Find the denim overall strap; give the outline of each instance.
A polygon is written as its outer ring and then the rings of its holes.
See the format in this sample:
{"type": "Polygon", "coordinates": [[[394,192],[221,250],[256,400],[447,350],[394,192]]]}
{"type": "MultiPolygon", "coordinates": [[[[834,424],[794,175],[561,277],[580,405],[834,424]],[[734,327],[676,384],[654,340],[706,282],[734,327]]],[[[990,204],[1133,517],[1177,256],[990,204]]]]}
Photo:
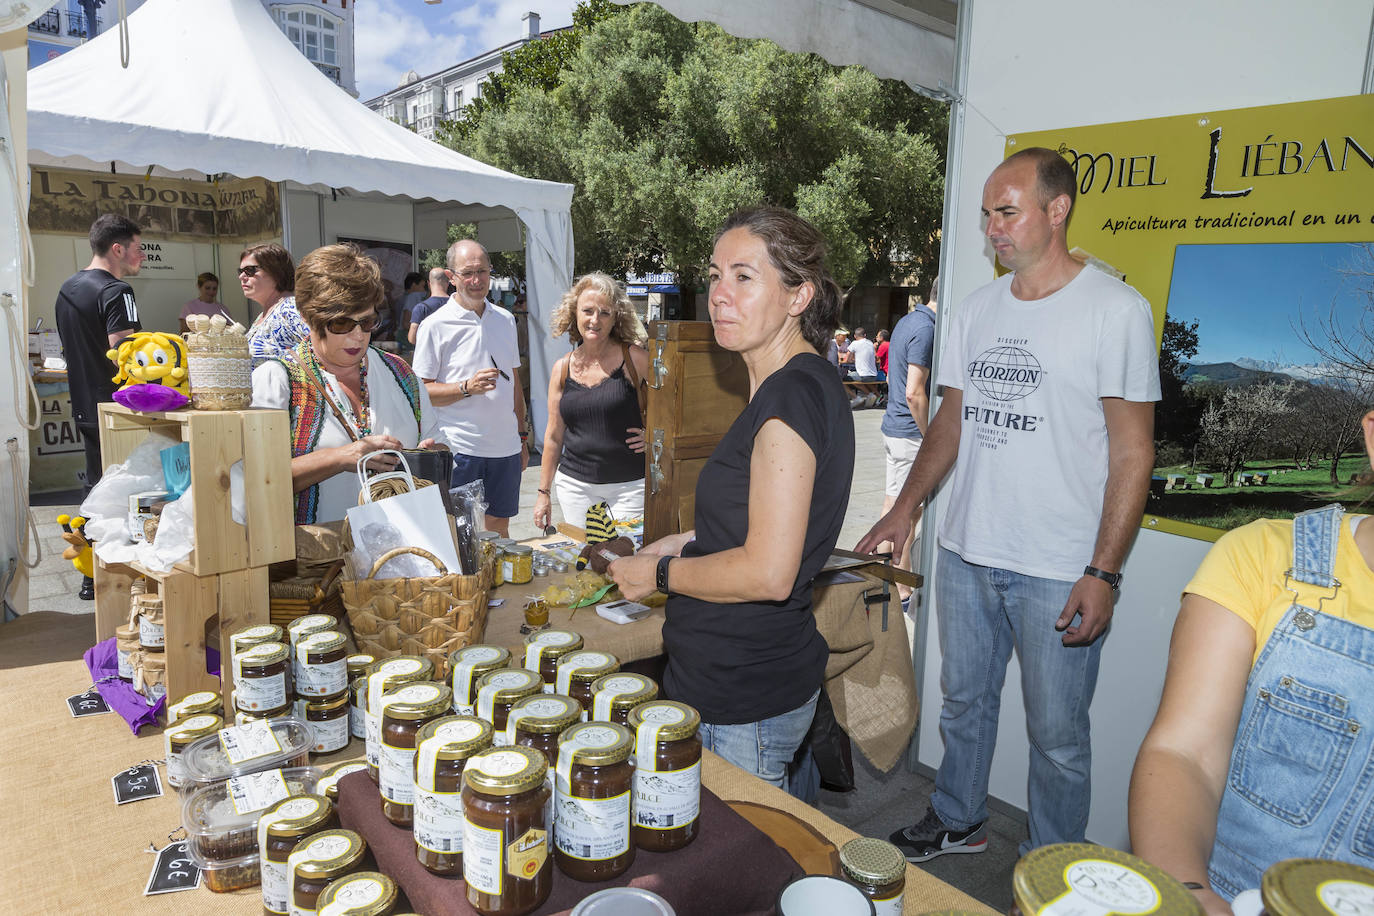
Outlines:
{"type": "Polygon", "coordinates": [[[1333,573],[1343,511],[1336,505],[1300,514],[1294,521],[1293,565],[1283,580],[1295,598],[1264,646],[1250,674],[1218,818],[1216,839],[1209,865],[1209,879],[1218,893],[1229,900],[1245,889],[1259,887],[1263,871],[1280,859],[1299,857],[1332,858],[1374,866],[1374,727],[1374,666],[1374,630],[1321,612],[1321,603],[1332,598],[1341,586],[1333,573]]]}

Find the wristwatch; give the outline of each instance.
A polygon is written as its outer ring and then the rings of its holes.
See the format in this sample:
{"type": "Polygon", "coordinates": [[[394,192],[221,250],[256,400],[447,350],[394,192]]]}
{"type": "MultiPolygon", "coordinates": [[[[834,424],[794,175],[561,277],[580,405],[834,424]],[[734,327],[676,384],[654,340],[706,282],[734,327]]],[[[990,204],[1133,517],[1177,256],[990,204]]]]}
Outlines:
{"type": "Polygon", "coordinates": [[[657,564],[656,571],[656,589],[665,595],[669,595],[668,576],[668,569],[672,556],[666,555],[660,558],[657,564]]]}
{"type": "Polygon", "coordinates": [[[1123,577],[1121,573],[1116,573],[1108,572],[1090,565],[1084,568],[1084,575],[1098,578],[1108,583],[1114,591],[1119,591],[1120,585],[1123,577]]]}

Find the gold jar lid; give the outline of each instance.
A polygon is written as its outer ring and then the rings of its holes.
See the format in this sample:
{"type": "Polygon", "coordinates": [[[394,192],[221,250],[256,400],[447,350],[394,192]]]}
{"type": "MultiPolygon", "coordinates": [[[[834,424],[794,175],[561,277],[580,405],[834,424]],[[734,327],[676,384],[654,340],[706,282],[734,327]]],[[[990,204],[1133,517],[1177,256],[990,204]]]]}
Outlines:
{"type": "Polygon", "coordinates": [[[164,733],[167,740],[171,745],[185,746],[193,741],[219,731],[223,726],[223,719],[218,714],[197,714],[178,721],[174,724],[168,726],[164,733]]]}
{"type": "Polygon", "coordinates": [[[581,635],[572,631],[556,629],[547,629],[527,635],[524,640],[524,646],[538,645],[541,649],[542,656],[546,658],[556,658],[582,648],[584,642],[581,635]]]}
{"type": "Polygon", "coordinates": [[[903,878],[905,873],[906,860],[902,852],[893,844],[876,838],[861,837],[848,842],[840,849],[839,856],[842,869],[852,881],[874,885],[884,885],[893,883],[903,878]]]}
{"type": "Polygon", "coordinates": [[[436,682],[423,681],[406,683],[402,686],[387,691],[383,696],[382,707],[387,718],[402,720],[413,720],[426,719],[441,715],[450,710],[452,703],[452,690],[447,685],[436,682]]]}
{"type": "Polygon", "coordinates": [[[523,556],[532,557],[533,548],[528,545],[515,543],[505,548],[505,553],[512,556],[519,557],[523,556]]]}
{"type": "Polygon", "coordinates": [[[288,631],[294,640],[298,640],[303,635],[320,631],[333,630],[338,627],[338,619],[332,615],[324,614],[312,614],[297,618],[288,625],[288,631]]]}
{"type": "Polygon", "coordinates": [[[330,883],[320,894],[317,900],[317,916],[380,916],[389,912],[395,904],[397,896],[397,886],[391,878],[379,872],[355,872],[330,883]]]}
{"type": "Polygon", "coordinates": [[[475,791],[486,795],[509,796],[532,790],[542,785],[547,775],[548,766],[546,758],[540,751],[523,746],[492,748],[469,757],[463,776],[467,785],[475,791]]]}
{"type": "Polygon", "coordinates": [[[416,734],[416,746],[433,738],[443,742],[435,748],[435,759],[449,761],[464,760],[491,746],[493,731],[492,724],[473,716],[453,715],[430,721],[422,726],[416,734]]]}
{"type": "Polygon", "coordinates": [[[363,653],[346,656],[346,663],[347,675],[350,680],[365,672],[368,667],[375,663],[376,660],[374,655],[363,653]]]}
{"type": "Polygon", "coordinates": [[[1115,849],[1084,843],[1066,843],[1039,847],[1030,851],[1016,863],[1013,874],[1013,896],[1024,916],[1035,916],[1050,904],[1061,900],[1080,901],[1103,912],[1126,914],[1168,913],[1172,916],[1202,916],[1203,910],[1192,893],[1160,869],[1134,856],[1115,849]]]}
{"type": "Polygon", "coordinates": [[[433,662],[428,658],[412,655],[401,655],[375,662],[367,671],[368,676],[383,675],[389,683],[398,680],[431,680],[434,672],[433,662]]]}
{"type": "Polygon", "coordinates": [[[496,688],[492,696],[493,702],[509,703],[542,690],[542,680],[538,673],[521,668],[504,668],[491,671],[483,675],[478,682],[478,692],[489,686],[496,688]]]}
{"type": "Polygon", "coordinates": [[[578,746],[572,751],[572,763],[590,766],[602,766],[618,764],[628,759],[633,750],[634,734],[627,728],[616,723],[602,722],[588,722],[571,725],[560,734],[560,759],[562,755],[562,746],[573,743],[578,746]]]}
{"type": "Polygon", "coordinates": [[[657,724],[660,728],[657,739],[661,742],[681,740],[689,738],[696,734],[700,724],[700,715],[693,707],[681,702],[666,700],[652,700],[638,705],[631,710],[627,719],[630,728],[635,729],[646,723],[657,724]]]}
{"type": "Polygon", "coordinates": [[[264,667],[288,660],[289,650],[287,645],[277,642],[264,642],[250,647],[239,654],[238,659],[240,667],[264,667]]]}
{"type": "Polygon", "coordinates": [[[297,641],[297,653],[304,651],[313,654],[324,654],[336,651],[341,648],[345,648],[347,644],[347,638],[343,633],[333,630],[321,630],[308,633],[297,641]]]}
{"type": "Polygon", "coordinates": [[[203,713],[212,713],[217,714],[221,707],[221,698],[219,694],[213,691],[198,691],[187,695],[167,706],[167,713],[170,725],[186,717],[203,713]]]}
{"type": "Polygon", "coordinates": [[[337,799],[337,784],[341,778],[349,773],[367,769],[367,762],[355,760],[339,763],[327,768],[316,784],[316,792],[323,795],[333,801],[337,799]]]}
{"type": "Polygon", "coordinates": [[[1265,909],[1270,916],[1305,916],[1312,913],[1366,913],[1374,911],[1374,870],[1354,864],[1320,859],[1289,859],[1275,863],[1264,872],[1261,882],[1261,892],[1265,909]]]}
{"type": "Polygon", "coordinates": [[[304,709],[308,712],[326,712],[350,705],[350,699],[348,691],[344,691],[334,696],[329,697],[307,698],[304,709]]]}
{"type": "Polygon", "coordinates": [[[230,640],[231,652],[236,654],[253,645],[268,642],[282,642],[285,632],[282,627],[272,624],[262,624],[248,627],[240,630],[231,635],[230,640]]]}
{"type": "Polygon", "coordinates": [[[611,693],[609,701],[611,708],[628,710],[639,704],[657,698],[659,687],[653,679],[638,673],[616,672],[601,676],[592,683],[592,693],[594,697],[606,690],[611,693]]]}
{"type": "Polygon", "coordinates": [[[580,681],[591,681],[619,670],[619,660],[612,654],[599,651],[579,651],[562,655],[557,663],[561,681],[564,670],[568,671],[568,678],[580,681]]]}
{"type": "Polygon", "coordinates": [[[292,852],[293,857],[299,854],[301,858],[295,872],[314,878],[331,878],[339,876],[354,866],[363,856],[367,848],[366,843],[358,833],[347,829],[331,829],[314,834],[301,841],[292,852]]]}
{"type": "Polygon", "coordinates": [[[539,693],[521,699],[512,706],[509,721],[516,721],[519,712],[517,729],[536,734],[560,733],[569,726],[578,723],[583,711],[580,703],[570,697],[557,694],[545,694],[539,693]]]}
{"type": "Polygon", "coordinates": [[[474,673],[510,666],[511,652],[502,646],[479,644],[464,647],[450,654],[448,658],[448,671],[452,674],[461,665],[470,665],[474,673]]]}
{"type": "Polygon", "coordinates": [[[329,818],[333,811],[333,803],[322,794],[302,794],[289,797],[280,801],[263,813],[261,818],[267,822],[266,835],[286,838],[303,836],[315,827],[329,818]]]}

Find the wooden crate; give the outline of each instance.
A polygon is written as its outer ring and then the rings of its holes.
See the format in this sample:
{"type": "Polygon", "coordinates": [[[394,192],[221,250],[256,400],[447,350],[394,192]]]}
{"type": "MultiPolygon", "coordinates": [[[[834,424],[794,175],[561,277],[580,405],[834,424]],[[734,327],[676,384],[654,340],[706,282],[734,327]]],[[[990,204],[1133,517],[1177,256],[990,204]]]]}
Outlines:
{"type": "Polygon", "coordinates": [[[102,460],[104,467],[123,461],[154,430],[189,443],[195,523],[195,549],[176,569],[202,576],[264,566],[277,561],[294,559],[294,503],[291,479],[288,413],[277,410],[136,412],[115,403],[99,404],[102,460]],[[230,467],[240,460],[244,469],[245,525],[233,521],[230,504],[230,467]]]}
{"type": "Polygon", "coordinates": [[[650,363],[647,417],[645,542],[694,527],[695,489],[698,475],[717,444],[749,401],[748,373],[741,357],[717,345],[710,322],[658,321],[651,324],[649,345],[650,363]]]}

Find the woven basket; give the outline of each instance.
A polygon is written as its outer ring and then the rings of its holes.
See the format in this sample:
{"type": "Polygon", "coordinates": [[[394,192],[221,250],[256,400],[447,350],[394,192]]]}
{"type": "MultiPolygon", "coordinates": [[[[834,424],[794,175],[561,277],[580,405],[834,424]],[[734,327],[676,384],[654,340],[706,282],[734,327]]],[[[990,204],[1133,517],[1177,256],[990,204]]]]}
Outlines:
{"type": "Polygon", "coordinates": [[[372,654],[380,660],[402,654],[426,656],[434,662],[438,671],[445,668],[448,655],[461,648],[481,642],[487,617],[487,593],[483,576],[450,574],[433,554],[418,547],[399,547],[385,553],[377,559],[366,578],[341,581],[341,594],[359,651],[372,654]],[[434,564],[440,574],[432,577],[377,579],[375,574],[391,559],[408,553],[419,556],[434,564]]]}
{"type": "Polygon", "coordinates": [[[328,614],[342,620],[346,614],[340,593],[339,575],[343,565],[342,561],[336,561],[327,572],[318,576],[297,576],[269,583],[269,622],[285,628],[297,618],[313,614],[328,614]]]}
{"type": "Polygon", "coordinates": [[[226,327],[222,315],[211,319],[204,316],[191,316],[187,321],[196,331],[187,335],[188,374],[192,407],[203,410],[236,410],[249,408],[252,400],[252,362],[246,337],[238,324],[226,327]]]}

